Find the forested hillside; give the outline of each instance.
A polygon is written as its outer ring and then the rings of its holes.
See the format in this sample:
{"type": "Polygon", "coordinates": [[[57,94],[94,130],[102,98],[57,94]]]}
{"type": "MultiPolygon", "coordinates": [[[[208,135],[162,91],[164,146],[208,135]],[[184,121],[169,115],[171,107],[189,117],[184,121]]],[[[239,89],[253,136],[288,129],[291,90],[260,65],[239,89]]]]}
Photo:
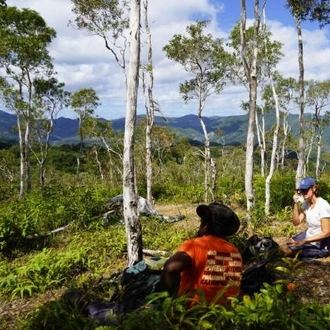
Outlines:
{"type": "MultiPolygon", "coordinates": [[[[248,123],[248,115],[204,118],[205,124],[210,136],[211,142],[215,145],[242,145],[246,143],[246,135],[248,123]]],[[[193,144],[198,145],[202,145],[204,141],[203,132],[196,115],[187,115],[181,117],[171,118],[155,117],[155,125],[167,127],[179,137],[186,138],[193,144]]],[[[54,121],[54,129],[50,136],[50,142],[57,145],[78,143],[79,139],[78,129],[79,125],[78,119],[73,119],[60,117],[54,121]]],[[[2,142],[13,142],[18,140],[18,134],[15,129],[16,124],[16,116],[12,114],[0,110],[0,134],[2,142]]],[[[298,135],[298,115],[289,114],[288,119],[288,123],[291,129],[290,133],[295,139],[298,135]]],[[[103,122],[110,122],[115,131],[123,131],[125,124],[125,118],[121,118],[112,120],[98,119],[103,122]]],[[[330,147],[330,126],[325,126],[323,133],[323,145],[327,151],[330,147]]],[[[265,115],[265,127],[267,131],[271,130],[275,119],[274,114],[272,112],[265,115]]],[[[312,121],[312,114],[306,114],[306,121],[312,121]]],[[[144,116],[139,116],[138,121],[146,117],[144,116]]]]}

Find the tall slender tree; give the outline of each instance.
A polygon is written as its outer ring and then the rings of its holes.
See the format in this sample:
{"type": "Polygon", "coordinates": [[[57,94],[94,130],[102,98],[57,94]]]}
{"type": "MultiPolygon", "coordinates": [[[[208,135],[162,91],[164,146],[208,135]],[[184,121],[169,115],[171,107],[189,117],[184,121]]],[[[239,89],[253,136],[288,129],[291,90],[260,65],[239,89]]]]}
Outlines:
{"type": "MultiPolygon", "coordinates": [[[[306,85],[306,105],[311,107],[313,112],[312,127],[312,138],[316,140],[316,146],[317,152],[315,168],[315,175],[316,179],[320,179],[320,165],[322,144],[322,140],[323,130],[325,126],[329,124],[329,113],[324,113],[322,117],[322,112],[325,112],[327,108],[330,104],[330,79],[325,81],[308,81],[306,85]]],[[[306,163],[308,164],[308,159],[306,159],[306,163]]],[[[310,149],[313,145],[311,142],[310,149]]]]}
{"type": "Polygon", "coordinates": [[[211,34],[205,34],[204,29],[208,26],[209,21],[200,21],[195,24],[192,24],[187,27],[187,36],[183,35],[174,35],[168,44],[164,47],[167,57],[181,64],[184,68],[192,77],[192,78],[180,84],[180,92],[185,102],[195,99],[197,102],[197,115],[204,134],[204,169],[205,173],[204,182],[204,203],[215,199],[213,188],[215,183],[211,180],[216,177],[215,172],[215,163],[212,159],[210,149],[210,141],[206,126],[202,117],[207,98],[211,95],[220,93],[229,79],[231,70],[230,67],[232,60],[231,56],[225,49],[222,39],[214,39],[211,34]]]}
{"type": "MultiPolygon", "coordinates": [[[[272,35],[265,23],[262,22],[257,40],[258,46],[258,54],[256,71],[258,79],[257,90],[258,88],[257,95],[262,92],[269,82],[270,72],[276,69],[276,66],[280,59],[283,55],[281,51],[282,44],[272,38],[272,35]]],[[[248,77],[245,72],[240,50],[241,44],[241,37],[240,24],[235,25],[230,34],[230,40],[229,45],[233,48],[233,52],[235,55],[235,65],[233,65],[233,71],[237,82],[243,84],[249,93],[250,86],[248,77]]],[[[261,174],[264,178],[266,170],[266,165],[265,156],[267,152],[266,133],[266,127],[265,123],[266,109],[264,105],[262,104],[263,100],[259,98],[255,113],[255,125],[258,143],[260,150],[261,166],[261,174]]],[[[251,26],[245,29],[245,56],[248,66],[251,66],[253,62],[255,42],[255,35],[254,26],[251,26]]],[[[242,102],[242,108],[249,113],[250,102],[242,102]]]]}
{"type": "Polygon", "coordinates": [[[77,113],[79,122],[79,127],[78,127],[80,139],[80,147],[83,148],[84,138],[84,131],[83,127],[85,122],[89,118],[94,115],[96,109],[100,104],[99,98],[96,92],[93,88],[84,88],[75,92],[71,96],[70,105],[73,110],[77,113]]]}
{"type": "Polygon", "coordinates": [[[127,88],[125,124],[123,163],[123,204],[125,224],[127,240],[128,254],[128,266],[143,259],[142,250],[142,231],[141,224],[137,208],[137,194],[135,174],[134,146],[137,105],[139,78],[140,56],[140,33],[141,5],[140,0],[131,0],[130,11],[130,49],[127,88]]]}
{"type": "Polygon", "coordinates": [[[35,120],[32,124],[32,142],[30,147],[39,165],[39,176],[40,184],[43,185],[45,181],[45,165],[47,161],[50,144],[50,136],[54,128],[54,122],[57,117],[59,112],[65,107],[69,105],[70,93],[64,90],[65,84],[59,82],[54,76],[49,79],[38,79],[34,81],[35,94],[34,97],[34,103],[36,108],[35,115],[35,120]]]}
{"type": "Polygon", "coordinates": [[[330,23],[330,5],[329,1],[319,0],[288,0],[284,3],[290,11],[295,21],[298,40],[298,54],[299,76],[299,126],[298,149],[298,164],[296,172],[296,186],[298,186],[302,178],[305,174],[305,147],[304,120],[305,98],[304,62],[304,58],[303,39],[301,23],[307,20],[314,21],[318,21],[321,27],[330,23]]]}
{"type": "Polygon", "coordinates": [[[147,40],[147,64],[148,65],[144,66],[142,82],[143,84],[143,89],[145,97],[146,121],[146,128],[145,132],[146,140],[146,177],[147,195],[147,199],[151,204],[153,203],[152,188],[152,178],[153,174],[152,161],[152,134],[154,123],[155,116],[155,112],[159,110],[158,103],[154,100],[153,91],[154,84],[153,63],[152,39],[148,16],[148,0],[144,0],[143,3],[144,24],[146,32],[147,40]],[[147,79],[147,87],[145,81],[147,79]]]}
{"type": "Polygon", "coordinates": [[[55,37],[56,33],[54,29],[49,28],[44,20],[37,12],[27,9],[20,10],[15,7],[0,7],[0,68],[4,69],[6,75],[2,77],[1,94],[7,108],[15,113],[17,118],[17,126],[19,138],[20,160],[20,189],[19,196],[22,197],[23,193],[31,190],[30,157],[30,133],[31,124],[34,119],[35,108],[33,102],[34,88],[33,84],[34,80],[45,76],[48,77],[52,74],[53,64],[47,47],[55,37]]]}
{"type": "Polygon", "coordinates": [[[140,65],[140,35],[141,5],[140,0],[112,0],[108,1],[100,0],[72,0],[74,6],[73,11],[76,15],[75,21],[70,23],[78,28],[87,30],[92,34],[101,37],[105,43],[105,47],[109,50],[124,73],[126,89],[126,107],[123,160],[123,183],[124,215],[126,228],[128,251],[128,264],[130,265],[142,258],[142,235],[141,226],[137,210],[137,195],[134,156],[134,139],[136,115],[139,67],[140,65]],[[129,47],[129,62],[127,67],[126,63],[128,45],[129,47]]]}
{"type": "MultiPolygon", "coordinates": [[[[255,204],[255,198],[253,186],[253,159],[255,120],[257,105],[257,87],[258,85],[257,64],[259,49],[259,45],[258,41],[260,30],[260,17],[259,0],[254,0],[254,12],[253,39],[252,56],[250,60],[247,56],[246,23],[246,0],[241,0],[241,12],[240,35],[241,40],[240,45],[241,54],[245,75],[248,81],[249,101],[249,119],[247,136],[246,147],[245,181],[245,190],[248,213],[255,204]]],[[[265,6],[265,0],[264,0],[263,7],[265,6]]]]}

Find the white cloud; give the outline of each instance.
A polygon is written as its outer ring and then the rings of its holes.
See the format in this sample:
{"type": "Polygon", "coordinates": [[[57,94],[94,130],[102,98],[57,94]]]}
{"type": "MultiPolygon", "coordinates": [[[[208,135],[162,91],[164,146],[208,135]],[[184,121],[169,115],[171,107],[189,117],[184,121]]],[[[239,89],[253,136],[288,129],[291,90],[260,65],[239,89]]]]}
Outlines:
{"type": "MultiPolygon", "coordinates": [[[[97,114],[108,119],[123,117],[125,113],[125,99],[124,78],[120,68],[114,61],[109,52],[105,47],[103,40],[96,36],[90,36],[87,32],[75,30],[68,25],[69,20],[74,20],[74,15],[71,11],[72,5],[70,0],[7,0],[8,5],[28,8],[38,11],[46,21],[48,25],[57,31],[57,36],[50,48],[50,52],[55,62],[55,68],[59,75],[59,80],[65,82],[67,90],[74,91],[86,87],[93,87],[101,98],[102,106],[98,109],[97,114]]],[[[239,8],[233,10],[233,6],[239,6],[239,3],[220,1],[213,1],[215,5],[207,0],[149,0],[149,22],[151,29],[153,41],[153,56],[155,83],[154,95],[160,106],[165,116],[179,116],[191,113],[196,113],[196,105],[192,103],[187,105],[182,101],[178,90],[180,82],[187,78],[186,72],[177,64],[167,59],[162,50],[174,34],[185,33],[186,27],[198,17],[208,18],[213,20],[208,29],[216,37],[227,38],[228,32],[235,22],[239,20],[239,16],[228,19],[229,15],[239,12],[239,8]],[[227,26],[222,26],[222,20],[217,21],[216,17],[226,17],[227,26]],[[221,4],[227,4],[227,8],[221,4]]],[[[321,30],[315,28],[311,30],[303,29],[306,75],[306,79],[329,79],[330,71],[330,52],[329,37],[326,29],[321,30]]],[[[273,33],[273,37],[283,43],[283,51],[285,55],[278,67],[279,71],[286,76],[298,77],[297,40],[296,28],[291,23],[281,22],[281,12],[283,5],[279,4],[278,18],[267,21],[273,33]]],[[[241,101],[247,97],[245,88],[241,86],[227,86],[221,95],[214,95],[207,101],[203,116],[210,116],[217,115],[221,116],[242,114],[246,114],[240,107],[241,101]]],[[[67,117],[75,116],[68,110],[61,114],[67,117]]],[[[139,106],[139,113],[144,113],[143,100],[139,106]]]]}

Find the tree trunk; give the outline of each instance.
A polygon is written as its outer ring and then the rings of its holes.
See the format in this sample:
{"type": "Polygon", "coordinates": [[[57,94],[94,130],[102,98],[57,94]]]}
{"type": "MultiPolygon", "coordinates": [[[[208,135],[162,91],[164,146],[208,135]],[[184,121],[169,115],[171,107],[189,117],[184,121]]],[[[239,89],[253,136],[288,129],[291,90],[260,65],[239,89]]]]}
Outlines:
{"type": "Polygon", "coordinates": [[[285,164],[285,154],[286,144],[288,136],[290,129],[290,127],[287,121],[288,116],[289,112],[287,110],[283,115],[282,123],[283,131],[283,139],[281,149],[281,167],[283,168],[285,164]]]}
{"type": "Polygon", "coordinates": [[[271,155],[269,172],[265,183],[265,214],[268,215],[270,214],[270,200],[271,196],[270,189],[270,185],[275,169],[276,162],[276,158],[278,146],[278,135],[280,124],[280,115],[278,99],[273,80],[272,79],[271,83],[274,100],[275,101],[276,121],[273,136],[272,154],[271,155]]]}
{"type": "MultiPolygon", "coordinates": [[[[146,132],[145,131],[146,137],[146,180],[147,185],[146,190],[147,188],[147,194],[146,199],[147,199],[149,203],[153,204],[152,187],[152,177],[153,173],[152,164],[152,151],[151,153],[152,145],[152,141],[151,137],[152,127],[151,125],[147,123],[146,132]]],[[[147,121],[149,122],[148,118],[147,121]]]]}
{"type": "Polygon", "coordinates": [[[42,162],[39,162],[39,182],[41,186],[44,186],[45,182],[45,172],[44,161],[40,161],[42,162]]]}
{"type": "Polygon", "coordinates": [[[216,163],[213,158],[210,159],[211,163],[210,165],[211,167],[211,200],[214,201],[215,201],[215,196],[217,185],[217,173],[218,175],[216,163]]]}
{"type": "Polygon", "coordinates": [[[309,142],[305,147],[305,154],[304,169],[304,173],[307,173],[309,168],[309,162],[313,147],[314,141],[314,135],[313,133],[309,140],[309,142]]]}
{"type": "Polygon", "coordinates": [[[321,111],[323,107],[324,103],[323,102],[321,106],[320,107],[316,105],[315,108],[315,132],[316,144],[317,152],[316,159],[315,172],[315,176],[316,180],[319,180],[320,176],[320,160],[321,154],[322,138],[323,132],[322,125],[322,121],[320,117],[321,111]]]}
{"type": "Polygon", "coordinates": [[[255,198],[253,186],[253,169],[254,159],[253,155],[254,149],[254,140],[255,118],[257,103],[257,70],[258,46],[258,40],[260,24],[259,1],[257,0],[254,1],[254,45],[252,51],[253,52],[251,64],[249,64],[246,55],[246,41],[245,37],[246,27],[246,0],[241,0],[241,28],[240,32],[241,38],[241,54],[246,77],[247,77],[249,84],[249,119],[246,146],[245,184],[245,189],[247,205],[247,211],[249,212],[255,203],[255,198]]]}
{"type": "Polygon", "coordinates": [[[303,47],[303,43],[301,25],[299,19],[295,16],[295,20],[298,38],[298,52],[299,74],[299,126],[298,149],[298,164],[296,172],[296,187],[298,187],[300,182],[304,175],[305,152],[304,131],[304,97],[305,93],[304,82],[304,70],[303,47]]]}
{"type": "MultiPolygon", "coordinates": [[[[25,172],[26,192],[30,192],[32,188],[31,177],[31,173],[30,152],[30,128],[31,118],[30,109],[29,109],[25,119],[25,124],[24,145],[24,154],[25,168],[25,172]]],[[[29,105],[30,107],[30,102],[29,105]]]]}
{"type": "Polygon", "coordinates": [[[147,95],[146,106],[146,112],[147,114],[146,119],[147,119],[145,135],[146,135],[146,170],[147,192],[147,199],[149,203],[153,204],[152,187],[152,177],[153,173],[152,162],[152,141],[151,136],[153,128],[154,122],[155,103],[153,97],[153,86],[154,80],[153,73],[152,46],[151,33],[148,21],[148,0],[144,0],[144,15],[145,25],[148,43],[148,65],[147,63],[148,81],[147,95]]]}
{"type": "Polygon", "coordinates": [[[102,183],[104,180],[104,175],[102,165],[100,161],[98,156],[98,152],[97,147],[94,147],[93,150],[93,152],[95,156],[95,160],[98,166],[99,171],[102,183]]]}
{"type": "Polygon", "coordinates": [[[212,178],[211,169],[211,164],[212,162],[210,150],[210,142],[206,127],[204,122],[201,116],[201,110],[199,110],[198,118],[204,134],[204,140],[205,138],[204,147],[204,198],[204,202],[206,203],[210,202],[210,198],[212,198],[211,194],[213,185],[211,182],[211,176],[212,178]]]}
{"type": "Polygon", "coordinates": [[[136,262],[142,260],[142,230],[137,207],[137,196],[135,174],[134,141],[135,134],[136,114],[139,76],[140,54],[140,0],[131,0],[130,15],[130,49],[127,88],[126,113],[124,140],[123,169],[123,209],[125,224],[127,241],[128,261],[128,266],[132,265],[136,262]]]}
{"type": "Polygon", "coordinates": [[[21,122],[20,118],[20,114],[17,112],[16,111],[17,121],[17,125],[19,140],[20,160],[20,183],[19,198],[22,198],[23,196],[25,187],[24,182],[24,177],[25,169],[24,171],[25,166],[24,155],[24,144],[22,134],[21,122]]]}
{"type": "Polygon", "coordinates": [[[260,162],[261,172],[261,176],[265,178],[265,166],[266,168],[265,161],[266,148],[265,129],[265,121],[264,110],[262,107],[261,120],[262,118],[262,123],[263,124],[259,125],[258,114],[256,111],[255,118],[255,124],[257,128],[257,137],[260,150],[260,156],[261,160],[260,162]]]}
{"type": "Polygon", "coordinates": [[[247,203],[247,210],[250,211],[252,207],[253,207],[255,203],[255,199],[253,185],[253,165],[254,159],[253,155],[254,149],[254,139],[255,117],[256,108],[257,86],[256,76],[255,78],[251,79],[250,86],[249,101],[250,105],[249,112],[249,118],[247,138],[246,145],[245,184],[245,188],[247,203]]]}
{"type": "Polygon", "coordinates": [[[322,136],[320,133],[317,137],[317,155],[315,169],[315,176],[316,180],[319,180],[320,174],[320,164],[321,150],[321,146],[322,136]]]}

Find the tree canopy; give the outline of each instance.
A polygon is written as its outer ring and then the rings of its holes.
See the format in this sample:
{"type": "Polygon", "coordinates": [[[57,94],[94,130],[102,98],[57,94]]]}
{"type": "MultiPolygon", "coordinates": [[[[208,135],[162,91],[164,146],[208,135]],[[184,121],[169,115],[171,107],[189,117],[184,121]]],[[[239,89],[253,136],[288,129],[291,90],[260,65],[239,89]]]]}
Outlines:
{"type": "Polygon", "coordinates": [[[313,21],[317,21],[321,27],[325,27],[324,26],[330,23],[330,0],[287,0],[286,6],[291,10],[292,14],[302,21],[307,21],[305,20],[313,21]]]}

